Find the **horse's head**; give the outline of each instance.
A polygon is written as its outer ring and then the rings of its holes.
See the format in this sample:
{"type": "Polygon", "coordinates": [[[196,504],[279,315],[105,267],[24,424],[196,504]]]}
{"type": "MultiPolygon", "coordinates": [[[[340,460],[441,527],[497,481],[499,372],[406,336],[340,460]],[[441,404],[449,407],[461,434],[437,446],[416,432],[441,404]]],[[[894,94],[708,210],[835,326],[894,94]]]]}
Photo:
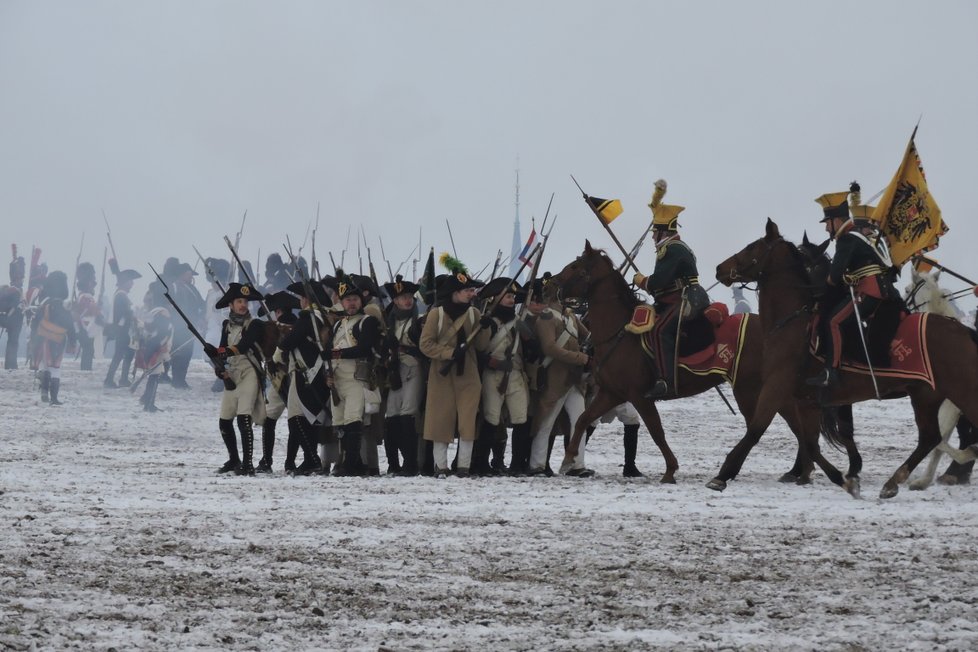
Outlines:
{"type": "Polygon", "coordinates": [[[776,251],[779,247],[790,246],[782,237],[776,224],[768,217],[765,236],[751,243],[739,252],[717,265],[716,276],[717,280],[730,287],[735,282],[747,283],[761,280],[774,260],[776,251]]]}
{"type": "Polygon", "coordinates": [[[911,311],[927,312],[952,316],[956,316],[956,312],[950,302],[947,293],[939,286],[940,270],[929,273],[918,272],[915,268],[911,266],[911,281],[905,289],[906,304],[911,311]]]}
{"type": "Polygon", "coordinates": [[[599,249],[592,248],[590,242],[586,240],[584,252],[552,277],[546,285],[545,295],[547,299],[587,298],[590,291],[602,280],[611,275],[618,275],[610,258],[599,249]]]}
{"type": "Polygon", "coordinates": [[[829,239],[818,245],[809,241],[805,231],[802,243],[796,248],[801,255],[803,269],[808,278],[808,282],[816,298],[824,294],[828,284],[828,277],[831,266],[831,260],[825,253],[831,240],[829,239]]]}

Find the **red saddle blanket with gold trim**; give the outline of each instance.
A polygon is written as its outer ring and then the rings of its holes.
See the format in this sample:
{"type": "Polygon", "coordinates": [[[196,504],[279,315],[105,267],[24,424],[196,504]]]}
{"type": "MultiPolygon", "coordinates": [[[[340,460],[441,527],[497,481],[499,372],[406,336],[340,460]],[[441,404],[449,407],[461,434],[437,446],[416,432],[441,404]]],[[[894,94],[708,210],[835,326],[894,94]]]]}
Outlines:
{"type": "MultiPolygon", "coordinates": [[[[697,375],[719,374],[728,382],[735,384],[743,347],[748,319],[758,317],[747,313],[730,316],[709,317],[714,326],[714,342],[701,350],[678,358],[677,363],[680,368],[697,375]]],[[[642,347],[650,357],[653,351],[652,332],[641,335],[642,347]]]]}
{"type": "MultiPolygon", "coordinates": [[[[897,328],[897,332],[890,344],[890,364],[885,367],[873,367],[873,373],[880,377],[898,378],[924,381],[934,388],[934,379],[929,356],[926,334],[928,319],[932,316],[926,313],[913,313],[904,317],[897,328]]],[[[868,375],[870,374],[869,366],[863,362],[843,359],[841,368],[847,371],[868,375]]]]}

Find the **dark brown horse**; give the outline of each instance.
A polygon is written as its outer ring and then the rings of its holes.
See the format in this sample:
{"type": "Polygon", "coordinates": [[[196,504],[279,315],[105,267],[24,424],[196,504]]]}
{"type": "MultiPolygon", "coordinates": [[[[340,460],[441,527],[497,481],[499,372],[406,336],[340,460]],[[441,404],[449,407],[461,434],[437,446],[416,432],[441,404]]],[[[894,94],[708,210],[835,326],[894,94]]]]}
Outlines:
{"type": "MultiPolygon", "coordinates": [[[[673,483],[678,463],[666,441],[661,421],[652,399],[644,395],[652,386],[657,376],[640,343],[639,337],[623,330],[639,301],[609,257],[586,242],[583,254],[550,279],[547,290],[564,298],[579,297],[587,300],[589,307],[589,327],[594,348],[595,373],[598,389],[597,394],[574,426],[574,432],[565,454],[565,465],[577,455],[583,432],[590,423],[621,403],[630,402],[635,406],[665,460],[666,470],[660,482],[673,483]]],[[[733,394],[739,408],[749,424],[754,420],[755,406],[761,386],[762,337],[758,318],[752,315],[747,324],[744,345],[733,394]]],[[[809,483],[813,459],[819,462],[820,455],[812,457],[809,445],[802,446],[801,441],[814,442],[817,454],[819,427],[816,406],[804,408],[817,414],[802,414],[794,404],[787,404],[778,410],[799,440],[799,448],[794,467],[780,478],[784,482],[809,483]],[[807,424],[808,432],[802,433],[803,424],[807,424]]],[[[693,396],[709,390],[725,382],[719,374],[699,375],[680,369],[678,379],[679,398],[693,396]]],[[[833,481],[840,485],[844,482],[841,473],[829,465],[823,468],[833,481]]],[[[850,449],[851,440],[840,444],[850,449]]]]}
{"type": "MultiPolygon", "coordinates": [[[[837,384],[828,391],[806,386],[803,379],[815,375],[821,368],[821,363],[807,351],[816,284],[812,272],[815,258],[782,237],[776,224],[768,219],[765,235],[719,265],[716,278],[727,285],[737,282],[757,282],[760,314],[763,332],[763,367],[760,394],[745,435],[728,455],[719,474],[708,486],[721,491],[728,480],[737,474],[750,451],[764,433],[775,415],[786,406],[803,404],[844,405],[876,398],[873,379],[867,375],[842,371],[837,384]]],[[[882,397],[909,395],[918,429],[917,445],[911,454],[884,485],[879,495],[883,498],[895,497],[901,484],[918,464],[941,440],[937,411],[945,399],[952,400],[971,421],[978,417],[978,347],[969,330],[955,320],[938,316],[929,316],[925,335],[935,387],[923,381],[877,376],[878,391],[882,397]]]]}

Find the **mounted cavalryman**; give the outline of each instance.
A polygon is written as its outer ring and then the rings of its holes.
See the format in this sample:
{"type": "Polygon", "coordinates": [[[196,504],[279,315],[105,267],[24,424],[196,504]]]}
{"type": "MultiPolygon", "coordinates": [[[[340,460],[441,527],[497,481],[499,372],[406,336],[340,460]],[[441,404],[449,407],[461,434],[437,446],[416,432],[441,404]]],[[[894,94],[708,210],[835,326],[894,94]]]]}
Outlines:
{"type": "Polygon", "coordinates": [[[814,200],[823,207],[825,230],[837,244],[829,273],[828,288],[819,305],[819,338],[825,361],[824,372],[806,381],[809,385],[826,387],[837,383],[842,351],[842,330],[858,315],[864,322],[886,301],[902,302],[899,292],[893,285],[895,272],[886,241],[869,215],[868,207],[860,206],[860,186],[853,181],[849,191],[825,194],[814,200]],[[849,209],[850,200],[854,211],[859,211],[859,218],[850,218],[849,209]]]}
{"type": "Polygon", "coordinates": [[[678,217],[685,207],[660,203],[667,189],[666,181],[661,179],[655,182],[655,189],[649,206],[653,214],[652,229],[656,250],[656,264],[652,275],[647,277],[638,272],[633,276],[633,283],[654,297],[655,321],[653,329],[654,355],[658,365],[660,376],[648,394],[652,398],[661,398],[675,393],[677,338],[681,320],[697,317],[710,302],[699,281],[695,253],[680,237],[678,230],[678,217]]]}

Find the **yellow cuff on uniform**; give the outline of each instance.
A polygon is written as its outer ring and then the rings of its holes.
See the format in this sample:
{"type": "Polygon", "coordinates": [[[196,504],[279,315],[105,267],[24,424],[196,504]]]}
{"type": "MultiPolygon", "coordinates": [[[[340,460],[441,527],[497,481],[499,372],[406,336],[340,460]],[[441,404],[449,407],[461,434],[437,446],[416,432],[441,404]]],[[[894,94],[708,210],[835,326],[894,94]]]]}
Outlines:
{"type": "Polygon", "coordinates": [[[638,272],[633,275],[632,283],[637,286],[644,289],[644,284],[647,277],[638,272]]]}

